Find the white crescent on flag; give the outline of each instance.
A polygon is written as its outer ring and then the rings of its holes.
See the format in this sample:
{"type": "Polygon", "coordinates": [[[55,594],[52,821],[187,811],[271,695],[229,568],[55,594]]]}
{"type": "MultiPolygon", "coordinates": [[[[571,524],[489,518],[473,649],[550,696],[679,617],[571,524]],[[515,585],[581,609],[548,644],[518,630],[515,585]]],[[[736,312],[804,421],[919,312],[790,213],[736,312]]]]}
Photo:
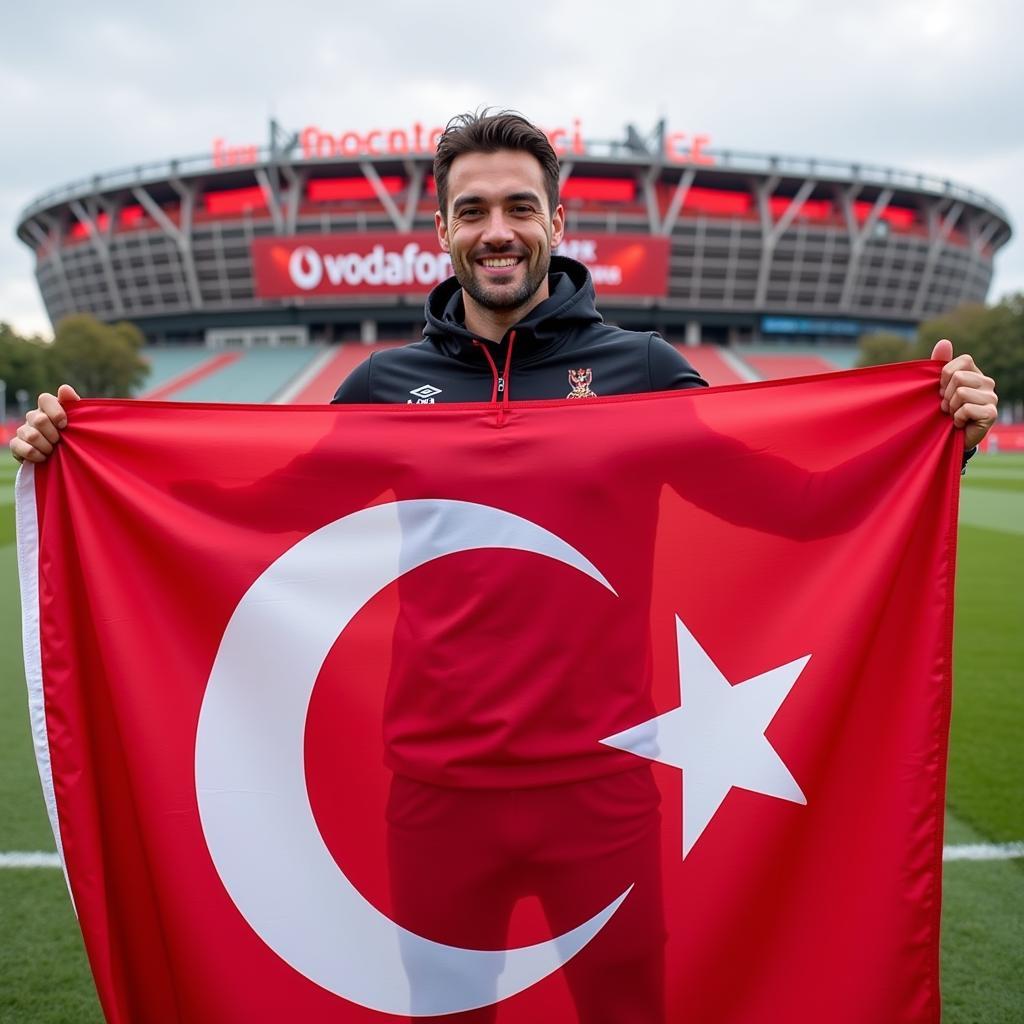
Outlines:
{"type": "Polygon", "coordinates": [[[306,536],[269,566],[242,597],[225,630],[205,692],[196,736],[195,783],[202,828],[213,862],[228,894],[249,925],[276,954],[311,981],[352,1002],[385,1013],[414,1016],[456,1013],[498,1002],[530,987],[565,964],[599,932],[629,894],[629,889],[581,925],[548,941],[509,950],[474,950],[443,944],[409,931],[379,911],[351,883],[324,843],[311,807],[305,779],[304,740],[309,703],[320,669],[341,632],[368,601],[404,573],[444,555],[481,548],[508,548],[545,556],[579,570],[614,593],[606,578],[576,549],[531,521],[490,506],[461,501],[426,499],[392,502],[355,512],[306,536]]]}

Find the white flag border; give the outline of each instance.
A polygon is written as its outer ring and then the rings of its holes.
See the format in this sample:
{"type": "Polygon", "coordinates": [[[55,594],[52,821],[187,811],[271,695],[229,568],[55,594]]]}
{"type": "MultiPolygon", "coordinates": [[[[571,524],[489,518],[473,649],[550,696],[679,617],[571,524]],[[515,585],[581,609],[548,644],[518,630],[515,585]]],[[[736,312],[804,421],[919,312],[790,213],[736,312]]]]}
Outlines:
{"type": "Polygon", "coordinates": [[[39,587],[39,544],[35,481],[35,466],[25,461],[19,469],[15,484],[16,536],[22,612],[23,649],[30,721],[34,749],[46,808],[72,905],[77,914],[64,854],[52,772],[41,661],[39,587]]]}

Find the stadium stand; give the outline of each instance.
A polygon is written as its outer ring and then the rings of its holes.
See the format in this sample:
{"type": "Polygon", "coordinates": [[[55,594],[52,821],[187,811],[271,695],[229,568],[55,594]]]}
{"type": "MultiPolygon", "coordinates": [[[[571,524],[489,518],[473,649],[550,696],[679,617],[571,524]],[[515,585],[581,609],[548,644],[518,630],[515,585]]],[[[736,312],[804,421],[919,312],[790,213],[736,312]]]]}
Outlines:
{"type": "Polygon", "coordinates": [[[181,379],[212,359],[214,354],[206,346],[194,345],[183,345],[179,346],[144,347],[140,355],[149,365],[150,371],[139,397],[151,398],[151,393],[181,379]]]}
{"type": "Polygon", "coordinates": [[[836,369],[849,369],[855,367],[861,355],[858,345],[826,345],[811,349],[804,349],[805,354],[815,354],[833,364],[836,369]]]}
{"type": "MultiPolygon", "coordinates": [[[[336,346],[258,347],[213,353],[205,345],[146,349],[143,354],[153,368],[141,399],[156,400],[317,404],[329,402],[340,383],[372,352],[407,344],[407,340],[389,340],[370,345],[350,341],[336,346]]],[[[713,344],[687,345],[678,342],[675,346],[710,384],[717,386],[827,372],[852,366],[858,353],[855,347],[832,346],[815,349],[799,346],[735,346],[728,348],[713,344]]]]}
{"type": "Polygon", "coordinates": [[[710,385],[717,386],[742,383],[755,377],[752,373],[745,377],[740,375],[719,346],[709,345],[690,346],[682,344],[674,345],[710,385]]]}
{"type": "Polygon", "coordinates": [[[743,359],[762,379],[771,380],[833,372],[841,368],[819,355],[807,354],[750,354],[743,352],[743,359]]]}
{"type": "Polygon", "coordinates": [[[368,345],[357,343],[341,344],[334,352],[333,356],[321,365],[317,373],[297,391],[286,398],[290,404],[319,404],[329,402],[340,384],[354,368],[376,351],[409,343],[405,341],[389,341],[368,345]]]}
{"type": "Polygon", "coordinates": [[[173,393],[173,400],[201,402],[267,403],[272,401],[306,366],[320,355],[323,350],[312,346],[296,347],[254,347],[227,354],[238,357],[209,374],[205,375],[173,393]]]}
{"type": "Polygon", "coordinates": [[[759,343],[754,342],[734,347],[734,351],[745,359],[749,356],[757,357],[764,356],[814,356],[832,365],[830,369],[849,369],[855,366],[860,356],[860,351],[857,344],[808,344],[785,342],[759,343]]]}
{"type": "MultiPolygon", "coordinates": [[[[204,346],[149,348],[142,353],[152,366],[148,387],[139,397],[151,400],[317,404],[329,402],[340,383],[365,359],[377,351],[409,343],[404,340],[388,340],[369,345],[352,341],[333,346],[255,347],[216,353],[204,346]]],[[[675,346],[713,387],[759,380],[818,374],[852,367],[858,352],[854,346],[788,346],[783,344],[724,347],[716,344],[687,345],[678,342],[675,346]]]]}
{"type": "Polygon", "coordinates": [[[207,357],[190,368],[166,381],[162,384],[145,392],[141,397],[153,401],[173,399],[178,392],[191,386],[200,380],[213,374],[240,358],[240,353],[224,353],[207,357]]]}

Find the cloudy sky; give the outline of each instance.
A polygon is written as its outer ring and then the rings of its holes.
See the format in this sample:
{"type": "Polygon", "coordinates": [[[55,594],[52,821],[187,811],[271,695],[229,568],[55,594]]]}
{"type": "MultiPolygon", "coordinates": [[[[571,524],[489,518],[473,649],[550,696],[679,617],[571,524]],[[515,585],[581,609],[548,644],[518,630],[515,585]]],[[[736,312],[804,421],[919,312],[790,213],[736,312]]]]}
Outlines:
{"type": "MultiPolygon", "coordinates": [[[[133,2],[12,4],[4,16],[5,47],[0,63],[0,138],[5,142],[0,185],[0,317],[24,331],[50,331],[32,275],[32,255],[12,235],[20,209],[50,188],[100,172],[151,160],[208,152],[215,136],[233,143],[265,142],[269,115],[295,130],[311,123],[335,131],[444,122],[452,114],[484,104],[513,107],[549,128],[580,118],[588,138],[620,138],[627,122],[649,131],[664,116],[671,129],[711,135],[713,147],[873,162],[941,176],[983,191],[1007,209],[1017,232],[1024,229],[1024,68],[1020,55],[1024,7],[1018,0],[872,0],[840,4],[822,0],[727,0],[697,4],[643,0],[458,5],[400,2],[345,3],[310,0],[232,5],[184,0],[161,11],[133,2]]],[[[999,254],[990,299],[1024,288],[1024,241],[1017,237],[999,254]]]]}

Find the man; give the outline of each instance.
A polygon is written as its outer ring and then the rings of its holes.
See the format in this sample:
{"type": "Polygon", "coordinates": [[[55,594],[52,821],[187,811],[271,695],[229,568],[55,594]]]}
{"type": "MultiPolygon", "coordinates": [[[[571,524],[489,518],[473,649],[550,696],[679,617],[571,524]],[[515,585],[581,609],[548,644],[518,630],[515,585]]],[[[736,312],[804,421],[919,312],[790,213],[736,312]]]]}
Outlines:
{"type": "MultiPolygon", "coordinates": [[[[594,607],[584,620],[595,624],[606,614],[609,628],[591,628],[584,648],[593,663],[559,665],[559,650],[535,651],[516,628],[517,618],[545,616],[543,598],[519,579],[504,581],[498,602],[483,589],[439,608],[428,579],[411,574],[404,584],[383,729],[388,762],[396,774],[389,805],[389,854],[396,918],[414,932],[433,935],[441,917],[457,932],[444,940],[475,948],[502,948],[512,908],[523,895],[538,895],[555,932],[579,924],[578,908],[627,879],[642,879],[600,939],[568,964],[565,971],[581,1021],[654,1024],[664,1018],[658,797],[648,769],[592,741],[650,715],[643,641],[651,581],[642,574],[614,607],[594,607]],[[497,642],[498,658],[483,644],[481,664],[465,664],[464,625],[497,642]],[[609,665],[630,665],[635,671],[617,671],[599,702],[586,699],[609,665]],[[417,656],[429,636],[431,658],[417,656]],[[580,729],[580,707],[590,710],[580,729]]],[[[584,266],[551,254],[564,233],[557,158],[544,134],[516,114],[456,117],[439,143],[435,166],[439,206],[435,219],[440,244],[451,256],[455,275],[428,298],[423,341],[372,355],[338,388],[335,403],[489,401],[503,414],[510,399],[580,398],[705,386],[688,362],[656,334],[627,332],[604,324],[595,308],[593,284],[584,266]]],[[[939,400],[972,449],[996,420],[996,392],[968,354],[951,360],[952,346],[943,340],[932,355],[943,360],[939,400]]],[[[79,397],[66,385],[55,396],[44,394],[10,445],[16,459],[41,462],[52,453],[67,419],[62,405],[79,397]]],[[[775,528],[781,533],[801,509],[785,506],[787,493],[806,498],[813,483],[776,458],[763,457],[766,495],[781,495],[775,528]]],[[[716,513],[740,521],[744,511],[734,495],[722,495],[716,513]]],[[[718,448],[684,469],[689,474],[713,473],[718,448]]],[[[419,976],[412,961],[406,963],[414,994],[442,981],[419,976]]],[[[835,529],[845,509],[817,517],[817,530],[835,529]]],[[[653,549],[653,515],[647,536],[632,538],[637,550],[653,549]]],[[[681,470],[666,469],[666,484],[685,488],[681,470]]],[[[486,1007],[465,1020],[492,1021],[494,1008],[486,1007]]],[[[628,496],[655,507],[657,494],[628,496]]]]}
{"type": "Polygon", "coordinates": [[[435,402],[541,399],[634,393],[707,386],[674,347],[655,334],[626,332],[604,324],[595,306],[594,288],[585,266],[551,253],[563,238],[564,212],[559,200],[559,161],[545,135],[516,114],[466,115],[453,120],[439,142],[434,168],[440,210],[434,215],[441,248],[450,254],[455,276],[434,290],[427,303],[424,341],[403,348],[373,355],[342,383],[334,402],[414,402],[418,389],[427,387],[435,402]]]}

